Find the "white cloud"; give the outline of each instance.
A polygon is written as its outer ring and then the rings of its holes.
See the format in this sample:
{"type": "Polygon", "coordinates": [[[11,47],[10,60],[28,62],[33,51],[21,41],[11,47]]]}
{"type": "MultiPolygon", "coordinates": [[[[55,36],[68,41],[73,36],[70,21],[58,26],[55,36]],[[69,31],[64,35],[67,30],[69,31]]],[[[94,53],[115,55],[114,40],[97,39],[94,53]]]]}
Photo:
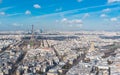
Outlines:
{"type": "Polygon", "coordinates": [[[62,8],[58,8],[54,11],[62,11],[62,8]]]}
{"type": "Polygon", "coordinates": [[[108,3],[119,2],[120,2],[120,0],[108,0],[108,3]]]}
{"type": "Polygon", "coordinates": [[[114,18],[111,18],[110,21],[115,22],[118,20],[115,16],[114,18]]]}
{"type": "Polygon", "coordinates": [[[90,16],[90,14],[89,13],[85,13],[83,17],[83,19],[84,19],[90,16]]]}
{"type": "Polygon", "coordinates": [[[100,8],[98,7],[102,7],[106,6],[104,7],[109,6],[105,4],[105,5],[96,6],[84,8],[75,9],[71,10],[63,11],[61,12],[48,14],[40,16],[35,16],[36,18],[45,17],[49,17],[58,15],[62,15],[63,18],[64,16],[64,15],[73,13],[77,13],[77,12],[89,9],[100,8]]]}
{"type": "Polygon", "coordinates": [[[30,15],[31,13],[31,11],[27,10],[25,12],[26,15],[30,15]]]}
{"type": "Polygon", "coordinates": [[[14,13],[12,14],[8,14],[5,16],[14,16],[19,15],[23,15],[25,13],[14,13]]]}
{"type": "Polygon", "coordinates": [[[0,15],[5,15],[5,12],[0,12],[0,15]]]}
{"type": "Polygon", "coordinates": [[[14,26],[18,26],[18,24],[16,23],[11,24],[14,26]]]}
{"type": "Polygon", "coordinates": [[[40,8],[42,7],[38,4],[34,4],[33,7],[36,8],[40,8]]]}
{"type": "Polygon", "coordinates": [[[11,24],[16,27],[21,26],[23,26],[23,24],[15,23],[11,24]]]}
{"type": "Polygon", "coordinates": [[[109,8],[107,8],[102,11],[104,12],[110,12],[112,10],[109,8]]]}
{"type": "Polygon", "coordinates": [[[68,20],[67,18],[63,18],[61,21],[62,24],[70,25],[71,26],[72,25],[81,27],[83,23],[81,19],[76,19],[68,20]]]}
{"type": "Polygon", "coordinates": [[[14,7],[2,7],[4,8],[0,8],[0,11],[5,11],[14,7]]]}
{"type": "Polygon", "coordinates": [[[82,2],[82,0],[77,0],[77,2],[82,2]]]}
{"type": "Polygon", "coordinates": [[[106,17],[108,16],[105,14],[102,14],[99,16],[103,18],[106,17]]]}
{"type": "Polygon", "coordinates": [[[64,18],[60,21],[63,22],[67,22],[68,21],[67,18],[64,18]]]}
{"type": "Polygon", "coordinates": [[[60,22],[58,21],[60,20],[55,20],[56,23],[60,22]]]}

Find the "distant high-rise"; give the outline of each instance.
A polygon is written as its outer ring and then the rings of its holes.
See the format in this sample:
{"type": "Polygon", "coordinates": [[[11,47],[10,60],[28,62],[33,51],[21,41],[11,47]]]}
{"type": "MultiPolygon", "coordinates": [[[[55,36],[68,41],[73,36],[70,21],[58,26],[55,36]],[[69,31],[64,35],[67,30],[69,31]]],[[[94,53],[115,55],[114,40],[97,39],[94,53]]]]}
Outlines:
{"type": "Polygon", "coordinates": [[[44,30],[40,29],[40,33],[43,33],[43,31],[44,30]]]}

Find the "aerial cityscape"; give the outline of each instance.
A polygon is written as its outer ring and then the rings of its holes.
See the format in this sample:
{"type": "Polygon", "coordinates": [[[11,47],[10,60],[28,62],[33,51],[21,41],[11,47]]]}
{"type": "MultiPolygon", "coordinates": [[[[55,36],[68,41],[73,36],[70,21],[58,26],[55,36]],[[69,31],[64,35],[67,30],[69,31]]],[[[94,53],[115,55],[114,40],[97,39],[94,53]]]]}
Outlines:
{"type": "Polygon", "coordinates": [[[13,0],[12,2],[7,0],[0,0],[0,75],[120,75],[120,0],[65,0],[38,0],[13,0]]]}

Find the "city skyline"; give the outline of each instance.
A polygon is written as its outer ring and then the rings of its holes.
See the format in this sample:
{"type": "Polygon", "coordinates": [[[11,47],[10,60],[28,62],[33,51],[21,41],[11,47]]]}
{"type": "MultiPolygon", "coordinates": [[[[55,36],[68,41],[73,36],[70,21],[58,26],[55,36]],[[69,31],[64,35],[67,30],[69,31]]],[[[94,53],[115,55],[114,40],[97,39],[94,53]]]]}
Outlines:
{"type": "Polygon", "coordinates": [[[0,0],[0,30],[26,30],[30,29],[32,24],[34,24],[36,29],[53,30],[78,30],[76,31],[81,30],[120,30],[120,12],[120,0],[91,0],[93,1],[87,0],[69,0],[71,1],[65,0],[64,1],[58,0],[48,0],[50,1],[44,0],[45,1],[39,0],[22,0],[16,1],[18,0],[13,0],[12,2],[7,0],[0,0]]]}

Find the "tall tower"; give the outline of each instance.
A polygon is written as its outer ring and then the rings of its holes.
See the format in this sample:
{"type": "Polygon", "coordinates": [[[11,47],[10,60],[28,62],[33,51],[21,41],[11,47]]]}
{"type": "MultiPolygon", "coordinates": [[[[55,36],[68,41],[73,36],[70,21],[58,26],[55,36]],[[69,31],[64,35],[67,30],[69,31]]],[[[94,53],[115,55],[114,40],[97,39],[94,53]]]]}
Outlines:
{"type": "Polygon", "coordinates": [[[32,25],[31,36],[29,44],[28,48],[29,47],[30,48],[34,48],[35,39],[34,38],[34,25],[32,25]]]}
{"type": "Polygon", "coordinates": [[[34,25],[32,25],[31,35],[32,33],[31,38],[32,42],[34,39],[34,25]]]}

